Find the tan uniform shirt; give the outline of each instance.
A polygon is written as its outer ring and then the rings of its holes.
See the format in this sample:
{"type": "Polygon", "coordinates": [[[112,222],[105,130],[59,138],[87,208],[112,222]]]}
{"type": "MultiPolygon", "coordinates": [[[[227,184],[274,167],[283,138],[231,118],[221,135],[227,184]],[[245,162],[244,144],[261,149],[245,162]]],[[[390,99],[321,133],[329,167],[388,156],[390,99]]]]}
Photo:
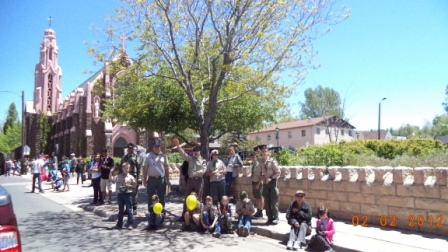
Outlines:
{"type": "Polygon", "coordinates": [[[263,160],[263,158],[259,163],[259,164],[261,168],[262,177],[266,178],[265,179],[270,177],[274,174],[280,172],[280,168],[279,170],[277,163],[273,158],[269,157],[267,160],[263,160]]]}
{"type": "Polygon", "coordinates": [[[152,152],[149,152],[145,157],[143,163],[144,170],[147,171],[147,176],[153,177],[168,176],[168,174],[164,174],[168,171],[168,160],[167,156],[163,153],[156,154],[152,152]],[[154,165],[154,162],[158,167],[157,169],[154,165]],[[163,174],[160,173],[163,172],[163,174]]]}
{"type": "MultiPolygon", "coordinates": [[[[219,159],[217,160],[212,160],[208,162],[206,172],[212,172],[216,170],[221,171],[225,171],[226,169],[224,162],[219,159]]],[[[210,178],[210,182],[214,182],[221,181],[225,179],[225,175],[224,174],[216,173],[218,174],[211,175],[210,178]]]]}
{"type": "Polygon", "coordinates": [[[206,168],[206,162],[201,156],[198,158],[193,157],[195,156],[190,156],[186,154],[184,150],[182,148],[178,148],[178,150],[180,154],[183,158],[184,160],[189,162],[189,166],[188,173],[189,177],[201,177],[204,175],[206,168]]]}
{"type": "Polygon", "coordinates": [[[260,176],[262,175],[260,163],[258,161],[254,164],[252,164],[251,169],[251,176],[252,182],[259,182],[260,180],[260,176]]]}
{"type": "Polygon", "coordinates": [[[132,188],[127,187],[127,189],[126,193],[132,193],[137,183],[135,179],[132,175],[128,174],[124,178],[124,174],[119,174],[119,175],[112,177],[111,180],[112,182],[116,182],[116,192],[120,194],[119,190],[120,186],[125,186],[132,185],[132,188]]]}

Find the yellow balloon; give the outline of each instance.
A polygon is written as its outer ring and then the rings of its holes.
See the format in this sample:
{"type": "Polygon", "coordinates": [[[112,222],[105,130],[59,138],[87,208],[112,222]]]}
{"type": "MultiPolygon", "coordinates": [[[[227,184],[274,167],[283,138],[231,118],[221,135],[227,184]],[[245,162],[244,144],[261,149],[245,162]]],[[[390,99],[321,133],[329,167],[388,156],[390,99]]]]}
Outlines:
{"type": "Polygon", "coordinates": [[[186,203],[187,207],[190,211],[196,208],[198,202],[197,197],[196,197],[193,195],[189,195],[186,199],[186,203]]]}
{"type": "Polygon", "coordinates": [[[153,208],[153,210],[155,214],[159,214],[163,211],[163,207],[161,203],[156,203],[153,208]]]}

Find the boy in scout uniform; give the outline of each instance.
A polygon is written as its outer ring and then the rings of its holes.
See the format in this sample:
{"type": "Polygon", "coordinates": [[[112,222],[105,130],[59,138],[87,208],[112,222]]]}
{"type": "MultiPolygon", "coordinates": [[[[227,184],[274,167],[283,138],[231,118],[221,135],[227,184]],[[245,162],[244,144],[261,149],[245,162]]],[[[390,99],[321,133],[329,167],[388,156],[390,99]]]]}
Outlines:
{"type": "Polygon", "coordinates": [[[261,174],[260,179],[264,182],[263,191],[263,195],[265,202],[265,209],[268,220],[266,223],[267,225],[272,224],[278,224],[279,222],[278,214],[279,208],[278,199],[279,191],[277,185],[277,179],[280,175],[280,169],[279,169],[276,161],[272,158],[270,156],[267,146],[262,146],[261,149],[262,158],[259,164],[261,170],[261,174]]]}
{"type": "Polygon", "coordinates": [[[261,171],[257,156],[255,152],[250,152],[250,156],[252,163],[251,180],[252,178],[252,190],[255,200],[257,211],[252,217],[256,218],[260,218],[263,217],[264,202],[262,194],[263,192],[263,180],[259,177],[261,177],[261,171]]]}

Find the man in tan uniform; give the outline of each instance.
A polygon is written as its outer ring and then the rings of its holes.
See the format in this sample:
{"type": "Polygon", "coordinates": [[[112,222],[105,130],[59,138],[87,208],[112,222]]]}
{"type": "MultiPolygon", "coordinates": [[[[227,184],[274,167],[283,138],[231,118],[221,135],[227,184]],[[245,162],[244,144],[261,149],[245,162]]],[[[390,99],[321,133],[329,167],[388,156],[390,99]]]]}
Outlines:
{"type": "Polygon", "coordinates": [[[261,168],[261,175],[260,179],[262,179],[264,183],[263,190],[263,195],[265,202],[265,207],[266,215],[268,218],[267,225],[272,224],[278,224],[279,222],[278,214],[279,210],[278,198],[279,192],[277,185],[277,179],[280,175],[280,169],[279,169],[276,161],[272,158],[270,156],[267,146],[262,146],[261,151],[262,157],[259,164],[261,168]]]}

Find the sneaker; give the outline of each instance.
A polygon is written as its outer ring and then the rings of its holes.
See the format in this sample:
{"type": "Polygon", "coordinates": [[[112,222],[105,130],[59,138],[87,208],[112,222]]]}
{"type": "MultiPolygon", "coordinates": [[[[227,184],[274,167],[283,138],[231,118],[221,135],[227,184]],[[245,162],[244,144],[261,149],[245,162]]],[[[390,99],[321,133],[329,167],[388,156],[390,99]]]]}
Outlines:
{"type": "Polygon", "coordinates": [[[218,238],[221,236],[221,233],[215,232],[212,234],[213,237],[218,238]]]}
{"type": "Polygon", "coordinates": [[[97,202],[91,202],[90,205],[97,205],[97,202]]]}
{"type": "Polygon", "coordinates": [[[112,228],[114,229],[122,229],[122,226],[117,225],[112,228]]]}
{"type": "Polygon", "coordinates": [[[133,230],[133,226],[131,225],[130,225],[126,228],[129,230],[133,230]]]}
{"type": "Polygon", "coordinates": [[[264,224],[268,225],[272,224],[273,220],[272,219],[268,219],[266,223],[264,224]]]}
{"type": "Polygon", "coordinates": [[[288,250],[292,250],[294,243],[294,242],[290,240],[291,241],[288,241],[286,248],[288,250]]]}
{"type": "Polygon", "coordinates": [[[210,234],[210,232],[208,228],[207,228],[204,233],[205,234],[210,234]]]}
{"type": "Polygon", "coordinates": [[[243,236],[244,231],[244,227],[242,225],[238,230],[238,236],[243,236]]]}
{"type": "Polygon", "coordinates": [[[300,242],[294,242],[292,249],[294,250],[298,250],[299,248],[299,246],[300,242]]]}
{"type": "Polygon", "coordinates": [[[181,229],[181,231],[191,231],[192,229],[190,225],[184,225],[181,229]]]}
{"type": "Polygon", "coordinates": [[[41,193],[45,193],[46,192],[42,190],[38,191],[41,193]]]}
{"type": "MultiPolygon", "coordinates": [[[[137,214],[137,210],[135,210],[137,209],[133,210],[133,215],[136,216],[137,214]]],[[[109,202],[109,204],[110,204],[110,203],[109,202]]]]}
{"type": "Polygon", "coordinates": [[[272,222],[271,220],[272,224],[277,225],[279,222],[279,218],[275,218],[277,219],[273,219],[272,222]]]}
{"type": "Polygon", "coordinates": [[[262,218],[263,216],[263,215],[262,211],[258,211],[251,217],[256,218],[262,218]]]}
{"type": "Polygon", "coordinates": [[[247,227],[244,226],[243,229],[243,237],[247,237],[249,235],[249,231],[247,227]]]}

